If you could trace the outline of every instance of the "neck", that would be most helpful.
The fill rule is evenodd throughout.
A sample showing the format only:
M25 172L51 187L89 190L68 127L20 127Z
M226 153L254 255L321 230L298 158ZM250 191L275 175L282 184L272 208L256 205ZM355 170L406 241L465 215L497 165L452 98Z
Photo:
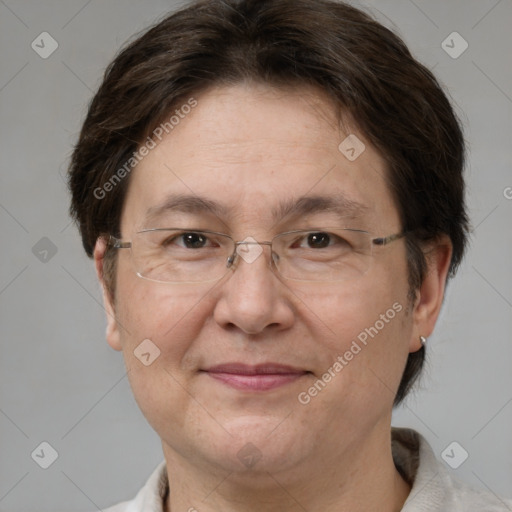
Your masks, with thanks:
M313 460L307 460L298 467L274 474L270 471L247 471L241 474L205 463L191 463L190 458L184 458L167 445L163 445L171 485L164 512L186 511L195 512L275 512L285 510L292 512L303 512L307 510L321 510L325 512L361 512L369 510L378 510L382 512L400 512L411 488L402 478L394 466L388 426L388 431L372 433L372 437L357 441L343 451L332 450L332 446Z

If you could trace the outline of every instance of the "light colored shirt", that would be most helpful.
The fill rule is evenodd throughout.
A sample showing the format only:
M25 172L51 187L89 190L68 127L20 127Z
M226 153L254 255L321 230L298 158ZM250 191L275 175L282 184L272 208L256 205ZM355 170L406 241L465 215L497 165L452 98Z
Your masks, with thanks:
M395 465L402 476L412 487L411 491L403 507L401 512L512 512L512 500L503 499L490 492L475 489L455 478L446 465L437 459L426 439L414 430L401 428L392 428L392 452ZM155 470L133 500L121 503L103 512L164 512L164 504L168 489L168 482L165 460Z

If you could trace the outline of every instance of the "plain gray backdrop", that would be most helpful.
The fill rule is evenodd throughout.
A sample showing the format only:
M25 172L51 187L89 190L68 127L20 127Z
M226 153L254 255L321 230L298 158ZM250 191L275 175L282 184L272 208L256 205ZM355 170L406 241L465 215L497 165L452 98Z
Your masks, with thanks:
M135 0L0 0L0 67L1 156L0 197L1 247L0 295L1 327L0 385L0 510L16 512L93 511L133 497L163 456L158 436L147 424L131 395L121 354L110 349L105 340L105 316L92 262L84 255L79 237L67 214L66 165L89 103L106 67L124 42L179 5L171 0ZM459 477L502 496L512 496L512 229L512 65L512 0L374 0L362 2L362 6L403 37L414 55L435 71L451 98L464 125L469 151L467 170L468 200L474 230L470 250L456 279L450 285L440 321L428 344L428 364L416 391L394 415L394 425L414 427L427 437L440 460L444 449L456 440L457 457L465 450L469 456L454 472ZM42 469L37 453L52 454L47 441L59 455L50 467Z

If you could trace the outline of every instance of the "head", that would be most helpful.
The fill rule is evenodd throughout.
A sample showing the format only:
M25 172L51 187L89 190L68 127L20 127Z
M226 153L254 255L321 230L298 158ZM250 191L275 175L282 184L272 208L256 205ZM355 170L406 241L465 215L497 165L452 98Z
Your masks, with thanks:
M126 47L110 65L88 111L70 166L71 212L79 226L86 253L94 257L109 314L107 338L112 347L123 351L135 396L147 418L168 446L179 445L185 456L193 457L197 450L211 462L231 444L265 446L271 431L290 412L289 397L295 400L285 433L277 431L270 452L283 455L297 438L306 439L294 462L307 459L309 451L317 450L318 439L304 437L309 424L328 432L369 432L377 423L388 420L391 408L403 400L421 370L425 355L418 336L431 334L441 306L446 280L453 275L463 256L467 233L463 178L464 146L460 125L447 98L433 75L413 58L400 38L359 10L345 4L326 0L218 0L199 2L168 17ZM107 243L110 236L129 241L140 229L172 227L169 223L227 233L236 240L269 240L283 231L335 225L368 231L377 237L398 233L405 235L387 246L374 246L369 269L357 280L318 283L289 281L269 267L271 257L265 245L261 257L249 264L241 259L217 282L186 284L159 283L136 276L129 249L116 249ZM272 360L307 372L295 382L265 396L236 392L210 380L207 369L233 360L255 365ZM346 214L337 218L332 210L304 211L301 217L274 215L280 206L313 197L345 200ZM190 207L190 211L149 216L172 196L201 197L208 208ZM144 339L150 339L161 353L150 366L143 366L133 353ZM345 140L360 142L357 159L348 158ZM345 366L336 358L348 352L354 354ZM197 404L209 404L207 413Z

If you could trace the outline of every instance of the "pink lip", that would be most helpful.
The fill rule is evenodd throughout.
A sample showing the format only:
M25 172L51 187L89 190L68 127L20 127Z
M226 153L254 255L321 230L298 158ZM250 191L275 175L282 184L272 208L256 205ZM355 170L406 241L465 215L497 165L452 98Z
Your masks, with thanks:
M253 366L239 363L228 363L209 368L204 371L211 377L222 382L227 385L236 389L242 390L263 391L277 388L298 379L309 372L293 367L272 363L267 363Z

